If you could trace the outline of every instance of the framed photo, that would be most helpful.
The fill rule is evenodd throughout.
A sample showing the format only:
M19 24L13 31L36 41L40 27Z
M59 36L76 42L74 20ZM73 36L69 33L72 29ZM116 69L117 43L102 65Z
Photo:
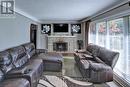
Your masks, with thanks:
M80 34L81 32L81 24L71 24L71 32L74 33Z
M42 24L41 27L41 33L44 34L50 34L51 32L51 24Z

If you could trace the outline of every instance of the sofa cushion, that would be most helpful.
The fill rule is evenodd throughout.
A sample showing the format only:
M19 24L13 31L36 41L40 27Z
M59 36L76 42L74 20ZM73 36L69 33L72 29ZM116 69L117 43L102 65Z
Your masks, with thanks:
M6 73L15 67L13 65L12 63L12 59L11 56L8 51L4 51L0 52L0 69L5 73Z
M82 68L87 69L89 69L89 61L87 60L81 60L79 61L80 63Z
M83 56L87 59L93 59L93 56L88 54L83 54Z
M25 47L28 57L31 58L35 53L35 45L32 43L28 43L23 45Z
M98 63L100 63L104 64L106 63L99 58L100 57L95 57L95 61Z
M78 61L81 59L87 59L85 58L83 53L74 53L74 55L77 59L78 57Z
M28 57L25 50L23 46L17 46L19 47L15 47L7 50L10 52L10 53L12 57L14 66L16 67L20 67L25 64L28 60Z
M88 44L87 48L87 52L88 50L91 54L93 50L93 44Z
M99 51L100 47L96 45L92 44L89 44L87 48L87 49L91 54L94 58L95 57L99 54Z
M93 45L92 56L95 57L99 55L99 49L102 48L96 45Z

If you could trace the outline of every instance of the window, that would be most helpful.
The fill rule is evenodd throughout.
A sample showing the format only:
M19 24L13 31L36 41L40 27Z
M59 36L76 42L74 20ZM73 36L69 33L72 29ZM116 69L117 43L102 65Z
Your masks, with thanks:
M124 22L123 18L118 18L120 19L116 19L114 20L108 21L109 37L110 38L109 45L110 43L109 47L110 45L109 49L116 51L118 51L120 54L118 61L115 67L115 72L118 72L125 73L126 69L124 68L126 68L125 59L123 58L127 58L124 56L126 55L125 52L124 35L123 29L124 30L125 29L124 26Z
M123 35L124 25L123 18L118 19L109 21L108 20L108 25L110 40L110 49L118 51L123 49Z
M129 27L128 25L128 31L125 32L129 32L125 35L125 39L126 37L128 41L127 40L127 45L124 47L127 47L128 52L126 53L128 53L125 59L125 61L124 61L126 66L125 67L125 71L124 69L125 73L123 75L125 78L126 79L129 81L130 81L130 15L128 18L128 23Z
M99 22L101 23L96 23L97 37L97 44L104 47L106 44L106 34L107 36L106 31L106 22Z

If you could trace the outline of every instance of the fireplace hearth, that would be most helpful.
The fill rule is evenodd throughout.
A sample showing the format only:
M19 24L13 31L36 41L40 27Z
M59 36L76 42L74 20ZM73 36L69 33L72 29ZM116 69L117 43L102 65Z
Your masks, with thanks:
M53 45L53 50L56 51L68 51L68 43L66 42L54 42Z

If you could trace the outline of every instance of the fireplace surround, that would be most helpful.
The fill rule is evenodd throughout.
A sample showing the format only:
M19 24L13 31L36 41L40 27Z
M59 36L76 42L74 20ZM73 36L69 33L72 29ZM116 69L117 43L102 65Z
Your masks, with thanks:
M68 43L66 42L61 42L57 41L59 42L54 42L53 45L53 50L56 51L68 51Z
M70 53L75 51L76 47L76 37L74 36L59 36L61 35L57 36L51 36L53 35L49 36L48 37L48 52L60 51L58 52L62 51L63 52L70 52ZM57 48L59 49L56 49Z

